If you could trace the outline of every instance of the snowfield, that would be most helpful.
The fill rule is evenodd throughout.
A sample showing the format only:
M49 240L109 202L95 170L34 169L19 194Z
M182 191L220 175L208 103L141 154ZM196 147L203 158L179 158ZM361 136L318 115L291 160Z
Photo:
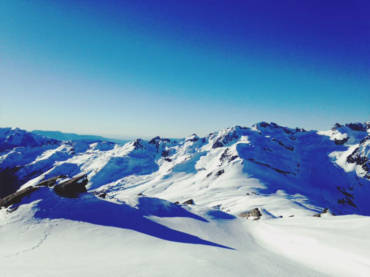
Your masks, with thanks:
M56 193L53 187L43 186L23 197L20 202L0 209L0 276L148 276L251 276L370 276L370 164L369 159L370 123L338 124L328 131L309 131L284 127L271 123L261 122L249 128L239 126L212 133L202 138L194 134L184 139L169 139L157 137L149 141L139 139L123 145L105 141L60 141L18 129L0 128L0 198L35 186L43 180L62 175L56 182L56 187L69 179L84 174L88 177L87 190L76 197L67 197Z

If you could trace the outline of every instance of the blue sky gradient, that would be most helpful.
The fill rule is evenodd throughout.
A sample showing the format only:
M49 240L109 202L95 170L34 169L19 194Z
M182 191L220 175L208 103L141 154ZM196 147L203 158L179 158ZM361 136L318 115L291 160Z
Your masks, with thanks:
M214 130L235 125L249 125L259 121L273 121L283 125L320 129L330 128L335 122L370 121L370 1L317 1L225 1L221 0L185 1L87 1L5 0L0 3L0 126L15 126L28 129L44 129L122 137L150 137L156 135L179 137L196 132L202 135Z

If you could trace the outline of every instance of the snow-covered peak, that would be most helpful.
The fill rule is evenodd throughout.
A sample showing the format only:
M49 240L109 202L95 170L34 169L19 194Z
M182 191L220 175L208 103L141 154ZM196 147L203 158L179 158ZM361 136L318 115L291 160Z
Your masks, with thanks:
M334 127L330 130L324 131L319 131L318 134L329 136L331 140L332 140L337 144L345 144L350 145L358 143L370 134L370 125L369 121L364 123L350 123L342 125L337 122Z
M236 214L255 207L253 203L272 214L286 215L292 211L297 215L301 211L310 211L310 207L329 208L336 213L353 213L370 214L370 207L362 195L370 195L367 188L369 148L362 126L345 125L329 131L319 132L281 126L274 123L259 122L250 128L237 126L220 130L202 138L194 134L183 139L172 139L157 137L148 140L138 139L121 146L110 142L65 141L53 146L34 146L26 149L0 153L0 168L19 168L11 175L20 183L33 184L40 180L62 174L71 177L85 172L89 179L88 188L105 192L117 199L131 197L139 193L143 193L173 201L184 201L190 198L209 207L220 205L224 209ZM222 195L229 195L223 202L215 199L213 190L219 190ZM285 203L283 206L277 207L267 200L271 197ZM251 201L252 196L259 199L257 202ZM26 136L27 132L17 131ZM3 135L3 141L7 141L7 137Z
M30 147L41 146L47 144L58 144L57 140L47 138L39 135L33 134L24 130L17 128L0 128L0 151L2 151L16 147Z

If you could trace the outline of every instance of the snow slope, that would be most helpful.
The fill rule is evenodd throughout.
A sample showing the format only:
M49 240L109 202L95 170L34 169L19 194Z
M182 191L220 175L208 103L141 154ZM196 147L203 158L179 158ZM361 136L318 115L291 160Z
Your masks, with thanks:
M122 145L101 141L57 141L16 129L0 129L0 188L4 195L57 175L64 175L69 178L85 172L89 178L88 193L72 199L60 197L47 187L38 190L15 207L0 210L0 267L6 276L100 276L103 272L111 276L176 276L213 274L219 276L370 276L369 249L370 206L369 145L370 123L338 125L328 131L308 131L283 127L273 123L261 122L249 128L238 126L212 133L202 138L194 134L184 139L168 139L157 137L149 141L139 139ZM242 216L256 207L262 214L261 220L255 221ZM311 217L326 208L338 216ZM186 205L177 204L191 199L194 204Z

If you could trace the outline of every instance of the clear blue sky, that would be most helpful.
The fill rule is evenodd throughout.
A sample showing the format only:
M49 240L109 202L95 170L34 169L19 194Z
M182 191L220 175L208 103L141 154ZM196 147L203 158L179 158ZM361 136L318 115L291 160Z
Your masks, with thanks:
M336 122L363 121L370 119L370 2L353 0L267 1L246 0L242 1L218 0L119 1L39 0L26 1L16 0L2 0L0 4L0 125L34 129L58 130L81 133L90 133L113 136L148 137L156 135L179 137L195 132L202 135L215 130L235 125L249 125L259 121L273 121L287 126L320 129L328 129Z

